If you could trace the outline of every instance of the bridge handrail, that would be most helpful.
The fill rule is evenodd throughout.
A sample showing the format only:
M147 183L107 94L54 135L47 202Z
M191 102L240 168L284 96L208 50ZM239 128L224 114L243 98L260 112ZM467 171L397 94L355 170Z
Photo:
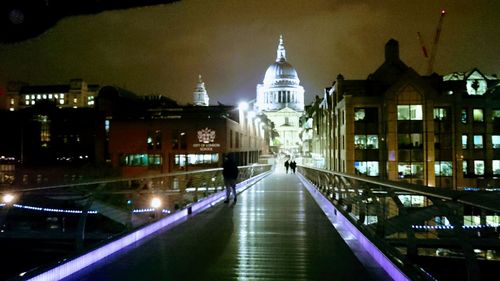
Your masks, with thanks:
M366 237L392 260L402 268L417 266L416 271L422 278L426 278L427 273L420 265L412 264L415 257L438 255L438 250L455 249L455 252L465 258L469 280L481 280L478 259L487 259L500 260L495 249L500 248L499 221L500 206L498 194L490 192L486 196L472 192L446 190L413 184L376 179L364 176L354 175L299 165L299 172L341 213ZM402 201L408 198L422 200L417 203Z

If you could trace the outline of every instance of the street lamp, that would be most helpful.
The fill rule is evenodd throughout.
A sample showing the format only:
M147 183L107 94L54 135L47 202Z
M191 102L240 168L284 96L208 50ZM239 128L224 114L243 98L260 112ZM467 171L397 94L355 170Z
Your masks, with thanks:
M14 195L8 193L3 195L2 200L5 204L9 204L13 203L14 199L15 199Z
M150 206L155 209L158 209L162 204L161 199L157 197L153 197L151 200Z

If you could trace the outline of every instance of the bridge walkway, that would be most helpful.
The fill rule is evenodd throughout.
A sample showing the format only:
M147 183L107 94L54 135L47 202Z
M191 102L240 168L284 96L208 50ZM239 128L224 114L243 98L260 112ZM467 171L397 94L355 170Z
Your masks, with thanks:
M303 186L297 175L278 170L239 194L237 203L221 203L189 218L173 227L161 231L150 238L135 244L103 260L96 265L68 277L63 280L256 280L375 280L357 258Z

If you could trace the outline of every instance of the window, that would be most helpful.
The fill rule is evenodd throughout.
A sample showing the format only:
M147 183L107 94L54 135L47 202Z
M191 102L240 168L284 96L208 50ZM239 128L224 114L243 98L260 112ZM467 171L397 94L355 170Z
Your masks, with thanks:
M423 163L421 162L414 162L410 163L400 162L398 165L398 173L400 178L423 178Z
M230 134L229 138L230 144L230 148L233 148L233 132L234 131L230 130Z
M37 120L40 124L40 143L42 147L47 147L51 139L50 124L50 120L47 115L37 115L36 118L36 122Z
M365 119L365 109L363 108L355 108L354 117L354 121L361 121Z
M405 149L422 148L423 143L422 140L422 134L414 133L412 134L398 134L398 148L401 149Z
M423 116L422 105L398 105L397 108L397 116L398 120L423 120Z
M379 162L377 161L361 161L359 162L355 162L355 167L356 173L363 175L370 176L379 176Z
M467 109L462 109L461 111L460 120L461 118L461 123L466 124L467 122Z
M406 207L425 207L424 203L425 201L425 197L421 195L398 195L398 197L402 204Z
M462 149L467 149L468 147L468 135L464 134L463 136L462 134Z
M469 173L467 172L468 166L468 162L467 160L463 160L462 163L462 170L464 175L466 175Z
M162 139L161 132L160 130L156 130L156 131L148 133L147 141L147 145L148 149L161 149L162 145Z
M161 155L157 154L125 154L120 157L120 163L122 166L143 167L149 167L160 166L162 163L162 159Z
M474 122L482 122L484 121L483 110L484 109L473 109L473 118Z
M448 110L448 108L434 108L434 120L447 120L449 115Z
M452 176L452 171L453 169L451 161L436 161L435 164L435 175L438 176Z
M212 154L188 154L187 157L188 165L193 165L212 164L217 164L219 160L219 156L216 152Z
M492 120L495 121L500 121L500 110L492 110Z
M374 107L369 107L367 108L354 108L354 120L355 122L359 122L376 123L378 119L378 108Z
M355 144L355 148L358 149L378 149L378 136L376 135L355 135L354 138Z
M484 175L484 171L485 169L484 165L484 161L482 160L474 160L474 174L477 175Z
M172 145L172 149L178 149L176 150L184 149L184 151L187 147L187 139L186 133L178 130L173 130L172 133L172 142L171 140ZM161 146L161 136L160 131L158 131L160 135L159 134L160 140L160 148Z
M474 148L477 149L482 149L483 147L483 136L481 135L475 135L473 136Z
M492 160L492 169L493 175L500 175L500 160Z
M492 148L495 149L499 149L500 147L500 135L492 135Z

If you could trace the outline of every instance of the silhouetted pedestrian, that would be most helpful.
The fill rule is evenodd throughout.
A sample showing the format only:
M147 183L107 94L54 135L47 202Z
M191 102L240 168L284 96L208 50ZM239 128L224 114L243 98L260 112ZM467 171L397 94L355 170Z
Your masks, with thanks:
M293 161L290 163L290 167L293 173L295 174L296 168L296 163L297 162Z
M286 170L286 174L288 174L288 169L289 171L290 164L288 160L286 160L284 164Z
M230 194L232 191L234 198L234 202L238 201L237 200L236 185L236 183L238 176L239 171L235 161L233 159L231 155L227 155L223 164L223 173L224 183L226 190L226 199L223 203L228 203L230 198Z

